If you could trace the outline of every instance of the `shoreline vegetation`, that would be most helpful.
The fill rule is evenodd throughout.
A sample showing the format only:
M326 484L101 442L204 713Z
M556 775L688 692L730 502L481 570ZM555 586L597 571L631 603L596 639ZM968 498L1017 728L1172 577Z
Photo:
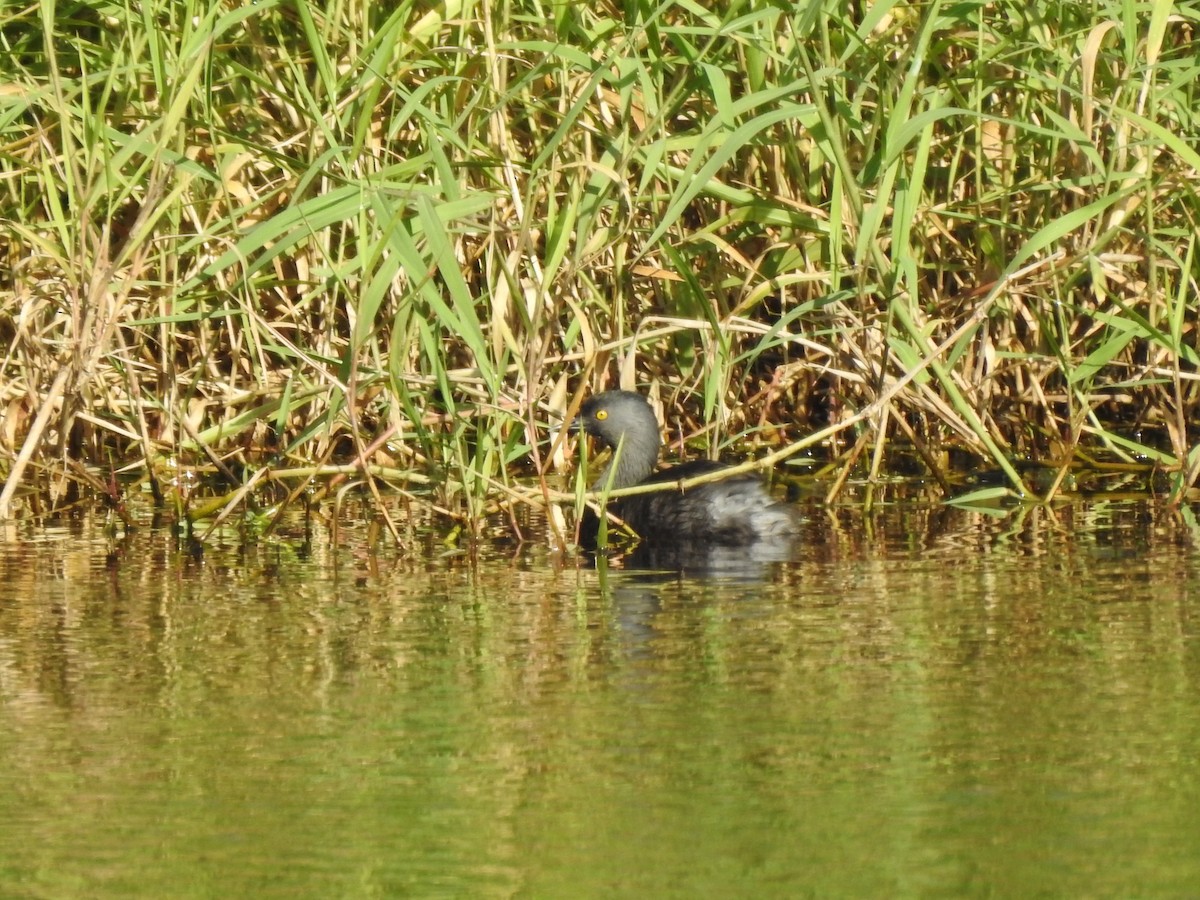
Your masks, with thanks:
M851 476L873 486L898 468L934 483L943 499L969 492L963 472L1000 473L979 500L1054 499L1076 469L1162 474L1172 502L1183 502L1200 474L1197 367L1200 104L1195 8L1163 2L811 5L655 3L307 3L149 0L139 6L45 1L4 13L6 72L0 79L0 476L0 520L38 515L82 498L108 501L118 516L134 490L182 520L263 516L362 484L377 497L398 490L472 532L497 511L582 504L586 483L557 427L588 392L619 385L648 392L688 455L732 455L764 470L811 450L824 495L834 498Z

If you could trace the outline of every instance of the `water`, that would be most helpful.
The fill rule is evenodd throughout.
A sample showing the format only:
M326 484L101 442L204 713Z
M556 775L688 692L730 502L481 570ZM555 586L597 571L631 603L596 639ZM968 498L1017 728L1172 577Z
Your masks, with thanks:
M1095 503L988 518L935 508L895 507L866 520L852 512L809 511L805 545L794 561L690 562L688 575L574 566L537 545L449 555L432 543L416 558L366 552L359 531L240 548L235 540L194 557L167 532L146 529L115 542L86 521L6 532L0 544L0 894L6 897L793 896L1190 896L1200 884L1200 583L1195 523L1152 504Z

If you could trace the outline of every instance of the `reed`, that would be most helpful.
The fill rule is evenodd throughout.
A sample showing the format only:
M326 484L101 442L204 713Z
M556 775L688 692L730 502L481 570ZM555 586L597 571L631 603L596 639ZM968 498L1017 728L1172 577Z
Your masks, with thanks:
M0 87L0 245L1 518L39 511L85 491L120 501L119 476L137 476L185 517L196 506L180 472L214 473L234 503L286 504L308 482L330 491L357 477L377 491L404 490L473 529L500 507L575 496L520 477L549 474L565 460L549 429L580 390L622 380L650 386L709 450L761 442L775 461L822 439L832 494L852 471L878 482L896 456L911 454L950 493L961 469L997 468L1012 495L1053 497L1071 467L1100 460L1165 468L1180 501L1200 474L1196 421L1197 117L1196 11L1166 2L875 4L862 13L831 2L799 6L552 2L340 4L150 0L137 6L43 1L2 13L9 71ZM1044 488L1024 475L1030 460L1055 474Z

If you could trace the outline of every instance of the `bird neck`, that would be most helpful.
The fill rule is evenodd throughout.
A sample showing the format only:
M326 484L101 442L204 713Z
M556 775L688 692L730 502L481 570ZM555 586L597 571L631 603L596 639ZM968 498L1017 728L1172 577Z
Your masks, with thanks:
M653 471L658 458L659 444L656 432L651 439L639 440L627 434L617 447L613 448L613 457L593 486L593 490L601 491L618 489L637 485L647 478Z

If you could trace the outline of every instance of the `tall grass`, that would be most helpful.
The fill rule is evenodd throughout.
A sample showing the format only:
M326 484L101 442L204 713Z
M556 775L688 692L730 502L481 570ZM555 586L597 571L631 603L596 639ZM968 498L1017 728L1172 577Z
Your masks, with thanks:
M286 485L282 498L311 480L328 489L345 477L414 492L472 527L499 504L573 495L521 487L515 476L562 465L548 428L583 389L620 381L650 388L689 423L706 422L709 447L752 438L771 442L776 461L819 439L827 443L836 487L853 469L878 479L893 454L915 447L929 472L951 490L956 459L1001 471L1012 493L1030 495L1019 461L1042 461L1058 471L1046 498L1077 459L1150 460L1172 472L1179 499L1200 473L1196 435L1197 62L1194 9L1162 2L810 5L652 3L305 3L146 2L140 5L41 2L1 14L7 73L0 84L2 413L0 518L61 502L84 486L120 501L112 474L138 473L168 502L180 496L180 468L225 466L226 478Z

